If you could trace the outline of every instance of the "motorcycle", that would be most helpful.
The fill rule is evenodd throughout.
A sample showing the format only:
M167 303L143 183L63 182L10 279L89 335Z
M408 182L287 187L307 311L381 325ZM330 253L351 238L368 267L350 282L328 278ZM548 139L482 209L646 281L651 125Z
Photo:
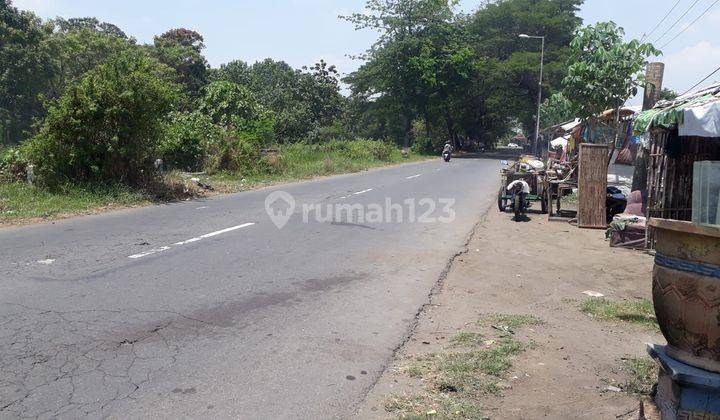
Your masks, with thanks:
M449 162L451 158L451 153L447 151L442 153L442 157L445 162Z
M620 214L624 212L626 208L627 204L627 197L623 194L621 190L616 187L612 186L608 186L606 190L607 194L606 199L606 216L608 223L612 222L613 218L616 214Z

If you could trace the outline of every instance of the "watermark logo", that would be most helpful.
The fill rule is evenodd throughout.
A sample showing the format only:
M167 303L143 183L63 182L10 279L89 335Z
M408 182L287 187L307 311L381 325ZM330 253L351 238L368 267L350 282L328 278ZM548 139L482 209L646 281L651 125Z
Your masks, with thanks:
M274 191L266 197L265 204L265 209L271 220L275 224L278 229L282 229L287 224L295 210L296 203L292 195L284 191Z
M322 223L338 223L358 225L389 223L421 223L425 224L438 223L452 223L456 218L454 198L425 198L417 199L411 198L397 202L387 196L382 202L365 204L344 202L318 203L303 203L302 208L302 223L309 223L313 222ZM267 196L265 203L266 210L273 223L281 230L288 223L296 208L296 203L292 195L283 191L276 191Z

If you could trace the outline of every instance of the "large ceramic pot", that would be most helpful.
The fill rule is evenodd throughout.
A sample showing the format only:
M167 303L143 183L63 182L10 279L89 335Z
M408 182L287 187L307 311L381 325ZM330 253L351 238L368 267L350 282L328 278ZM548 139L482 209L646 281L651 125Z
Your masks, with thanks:
M660 219L653 219L648 223L656 229L656 256L653 274L653 297L656 314L660 328L668 343L667 351L670 356L687 364L711 371L720 373L720 228L698 225L688 222Z

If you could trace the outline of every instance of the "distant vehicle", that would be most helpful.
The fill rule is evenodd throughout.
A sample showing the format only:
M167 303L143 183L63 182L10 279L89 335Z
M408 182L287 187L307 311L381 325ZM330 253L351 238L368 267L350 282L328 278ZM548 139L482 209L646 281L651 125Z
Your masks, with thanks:
M507 147L512 148L522 148L522 147L515 143L508 143Z
M442 156L445 162L449 162L451 158L451 153L448 151L444 151L446 152L443 152Z

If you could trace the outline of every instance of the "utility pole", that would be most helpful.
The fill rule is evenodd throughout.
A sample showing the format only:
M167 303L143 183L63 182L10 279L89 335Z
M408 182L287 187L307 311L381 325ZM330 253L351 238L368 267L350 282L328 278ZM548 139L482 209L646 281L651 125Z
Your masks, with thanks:
M529 39L541 39L541 50L540 69L540 73L538 87L538 99L537 106L536 125L534 143L534 149L533 154L537 157L539 150L540 122L540 113L542 101L542 87L544 64L544 52L545 36L533 36L525 34L520 34L519 37ZM548 145L548 151L550 150L549 143Z
M643 111L652 108L658 100L661 92L664 74L664 63L656 62L647 64L646 73L646 81L643 104ZM647 190L647 166L649 162L649 151L644 149L640 144L637 149L637 155L634 164L634 170L631 191Z
M646 82L643 100L643 110L652 109L659 99L662 88L665 63L655 62L647 64L646 73Z

